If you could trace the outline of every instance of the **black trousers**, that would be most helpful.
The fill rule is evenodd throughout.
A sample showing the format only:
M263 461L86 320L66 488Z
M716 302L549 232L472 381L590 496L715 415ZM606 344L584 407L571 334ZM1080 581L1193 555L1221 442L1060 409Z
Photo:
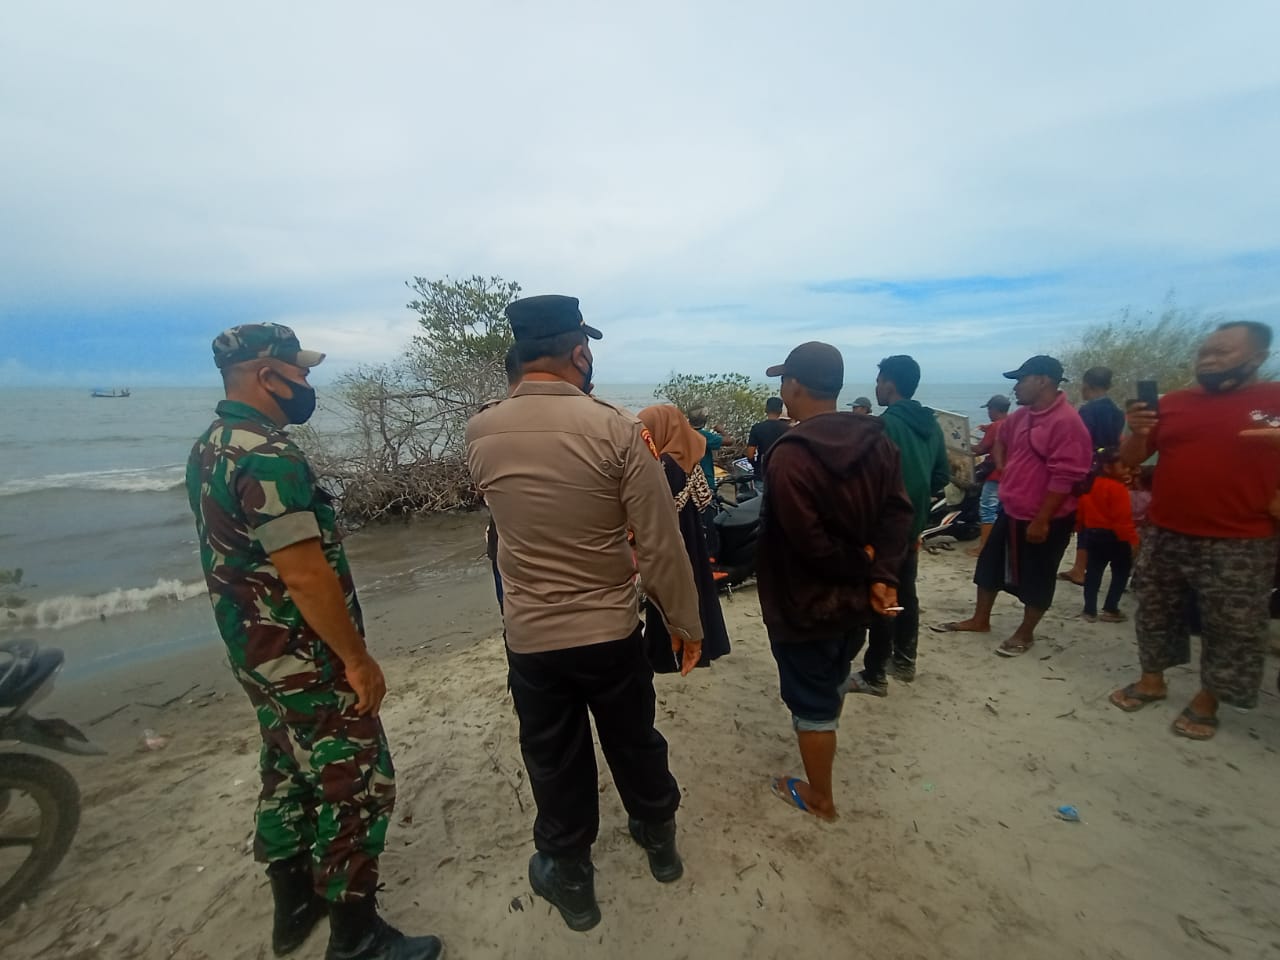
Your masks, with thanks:
M1111 567L1111 581L1103 607L1103 611L1118 612L1120 600L1127 586L1133 564L1133 552L1130 544L1117 538L1113 531L1105 529L1089 529L1082 532L1080 543L1088 553L1088 557L1084 585L1084 613L1092 615L1097 615L1097 601L1106 568Z
M656 701L652 670L645 655L639 625L634 634L622 640L543 653L521 654L508 650L509 680L520 727L521 748L537 808L533 834L537 850L556 857L585 858L597 837L599 825L597 766L588 713L595 719L600 744L627 814L651 824L672 819L680 802L679 788L669 769L667 742L654 726Z
M913 545L909 548L907 557L899 571L898 604L905 609L895 617L873 616L868 633L868 645L864 660L864 674L869 680L880 681L885 678L885 669L890 657L903 664L914 664L917 656L919 628L919 603L917 587L919 553Z

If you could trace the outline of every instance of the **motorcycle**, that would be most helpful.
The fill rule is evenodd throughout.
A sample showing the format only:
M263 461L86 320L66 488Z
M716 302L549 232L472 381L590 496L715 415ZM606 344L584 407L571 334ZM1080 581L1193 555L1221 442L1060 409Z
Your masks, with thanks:
M715 514L712 520L714 544L711 569L719 590L731 590L755 575L757 542L759 537L763 499L756 491L749 461L735 461L736 472L717 482L715 494ZM730 500L725 494L725 490L732 490L734 497Z
M15 911L58 866L68 850L79 826L80 794L74 778L59 765L42 756L26 752L4 752L0 754L0 921ZM52 692L55 677L65 661L62 651L54 649L39 650L34 642L21 640L0 644L0 711L8 711L0 717L0 743L15 742L81 756L100 755L106 752L89 741L75 726L61 719L37 719L28 712Z
M981 534L981 523L980 506L981 486L974 486L964 489L952 483L947 489L951 496L944 495L931 506L928 526L920 536L927 547L934 540L940 545L945 538L961 541L976 540Z

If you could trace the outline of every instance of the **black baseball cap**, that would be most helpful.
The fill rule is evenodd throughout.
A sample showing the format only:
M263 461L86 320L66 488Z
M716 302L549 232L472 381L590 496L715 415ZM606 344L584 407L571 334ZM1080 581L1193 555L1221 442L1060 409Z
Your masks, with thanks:
M514 338L518 342L543 339L578 330L588 337L598 340L603 337L600 331L584 322L577 297L558 295L540 295L516 300L505 307L504 313L510 323Z
M1045 376L1057 382L1066 382L1063 365L1056 359L1046 355L1037 355L1026 360L1018 369L1004 373L1004 377L1013 380L1017 380L1027 376Z
M813 341L799 345L792 350L783 364L770 366L765 375L771 377L779 376L792 378L808 388L824 393L838 394L843 387L844 371L843 358L837 348L825 343Z
M1007 396L997 394L992 396L983 406L984 409L993 409L1006 412L1010 409L1011 403Z

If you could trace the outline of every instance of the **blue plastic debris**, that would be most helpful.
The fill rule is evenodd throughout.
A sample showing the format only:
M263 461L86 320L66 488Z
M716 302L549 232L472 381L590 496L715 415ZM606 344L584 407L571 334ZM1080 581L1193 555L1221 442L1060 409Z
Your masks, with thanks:
M1059 818L1068 822L1081 822L1081 818L1079 812L1074 806L1068 805L1064 805L1056 808L1056 813Z

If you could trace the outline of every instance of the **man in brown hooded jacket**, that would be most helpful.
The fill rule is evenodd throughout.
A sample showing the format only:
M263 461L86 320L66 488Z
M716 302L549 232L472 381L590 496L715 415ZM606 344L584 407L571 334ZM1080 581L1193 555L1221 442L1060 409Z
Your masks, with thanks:
M843 379L843 360L836 347L812 341L794 349L784 364L769 368L767 376L782 376L781 396L798 425L774 443L765 462L765 489L758 578L762 613L779 673L782 698L791 711L807 779L779 777L772 782L773 793L798 808L827 820L835 819L832 779L838 722L853 663L873 613L892 617L897 611L897 578L910 545L914 511L903 484L899 453L878 419L835 411Z

